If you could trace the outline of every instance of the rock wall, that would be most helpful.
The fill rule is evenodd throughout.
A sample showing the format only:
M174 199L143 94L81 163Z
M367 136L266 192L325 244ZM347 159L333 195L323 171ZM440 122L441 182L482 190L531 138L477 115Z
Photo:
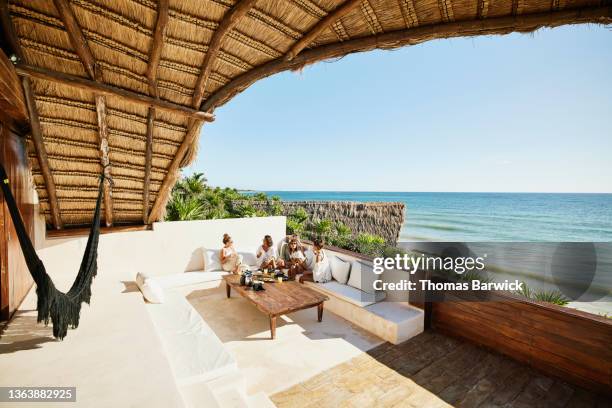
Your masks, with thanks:
M283 215L291 215L299 206L312 216L311 222L316 222L322 219L326 219L336 222L341 221L349 227L354 234L365 233L375 234L384 237L387 243L396 245L404 221L405 207L404 203L390 202L370 202L366 203L347 201L285 201L281 202L283 209ZM273 202L256 201L250 203L257 209L266 210Z

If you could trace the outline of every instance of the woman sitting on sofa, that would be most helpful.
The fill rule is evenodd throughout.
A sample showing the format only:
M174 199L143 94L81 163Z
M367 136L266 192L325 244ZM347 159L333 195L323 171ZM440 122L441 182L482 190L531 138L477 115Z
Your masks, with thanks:
M273 269L282 268L286 265L282 259L278 259L276 250L275 250L273 245L273 241L270 235L266 235L263 240L262 245L258 249L256 253L257 262L261 270L270 268Z
M233 240L227 233L223 235L223 241L224 247L220 251L220 258L222 269L227 272L238 273L241 271L242 260L240 255L236 251L233 245Z
M291 257L289 249L289 243L293 240L297 240L297 246L303 255L305 255L305 247L301 242L297 234L293 234L285 237L284 242L285 242L282 246L281 254L281 258L284 260L286 265L288 266L291 260Z
M285 265L289 270L288 274L290 279L294 279L297 274L301 274L305 272L307 268L306 265L306 259L305 255L302 250L299 240L296 238L291 238L287 245L287 252L285 260Z
M307 269L300 278L300 282L308 281L321 282L328 282L331 278L331 274L328 267L326 267L327 259L325 252L323 250L324 243L322 239L318 238L313 241L313 245L312 249L308 249L306 253L306 265Z

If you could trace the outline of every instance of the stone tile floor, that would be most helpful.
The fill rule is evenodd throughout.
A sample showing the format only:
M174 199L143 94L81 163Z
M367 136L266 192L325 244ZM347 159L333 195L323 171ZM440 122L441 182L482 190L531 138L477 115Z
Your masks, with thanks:
M612 407L612 403L603 397L543 374L501 355L467 342L445 336L433 331L426 332L400 345L383 344L345 363L338 365L288 389L271 396L272 401L280 408L289 407L444 407L452 406L464 407Z

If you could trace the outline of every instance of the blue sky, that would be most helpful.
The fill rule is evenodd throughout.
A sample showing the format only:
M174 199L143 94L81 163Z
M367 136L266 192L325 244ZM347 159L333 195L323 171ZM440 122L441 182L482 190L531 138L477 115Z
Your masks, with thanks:
M197 161L184 172L204 172L211 185L261 190L552 192L612 192L612 30L606 27L583 25L541 30L533 34L440 40L392 51L376 51L351 55L337 61L320 63L297 73L283 73L258 82L216 111L216 121L203 127Z

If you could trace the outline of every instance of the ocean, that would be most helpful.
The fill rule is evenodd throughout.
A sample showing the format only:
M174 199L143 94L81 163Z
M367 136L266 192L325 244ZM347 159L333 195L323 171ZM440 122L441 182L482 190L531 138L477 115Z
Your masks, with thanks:
M496 281L519 278L534 288L552 290L563 287L554 284L554 271L570 270L568 290L584 284L588 270L593 275L588 278L595 295L572 298L568 306L595 314L612 315L612 194L510 193L441 193L363 192L273 191L265 191L270 195L276 195L287 201L314 200L318 201L403 202L406 207L405 221L400 234L400 246L406 249L417 249L433 241L466 243L472 252L488 255L487 265L496 268L488 276ZM555 254L558 248L566 248L573 245L575 249L563 249L561 269ZM591 264L583 262L584 253L594 255ZM585 244L561 244L565 242L581 243Z
M400 234L400 241L410 242L427 241L478 242L524 242L528 241L545 242L612 242L612 194L515 193L435 193L369 192L270 191L265 191L270 195L278 195L281 199L289 201L315 200L319 201L402 202L406 205L405 221Z

